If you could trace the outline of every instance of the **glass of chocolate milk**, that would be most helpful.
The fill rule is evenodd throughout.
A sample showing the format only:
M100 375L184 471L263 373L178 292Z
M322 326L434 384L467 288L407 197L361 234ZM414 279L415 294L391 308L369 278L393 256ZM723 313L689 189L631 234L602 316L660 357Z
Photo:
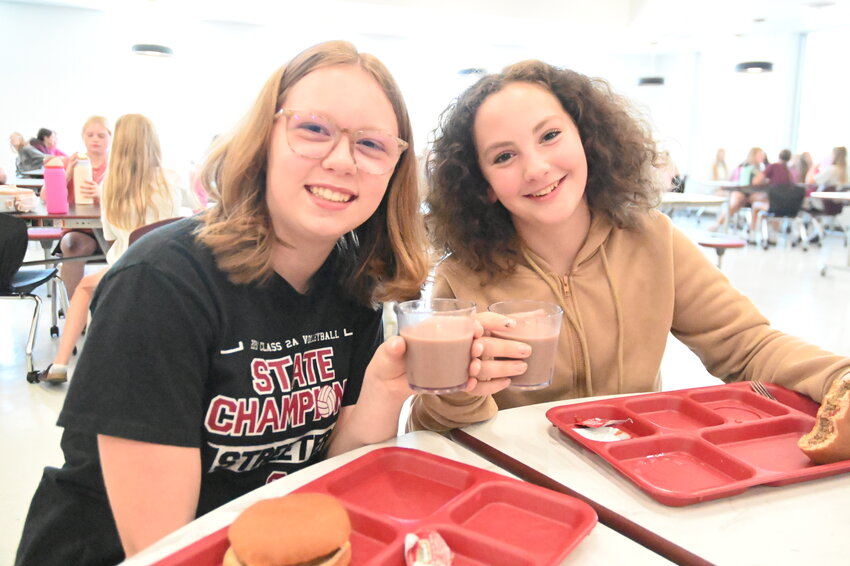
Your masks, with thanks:
M410 387L416 391L437 394L448 393L462 389L468 380L468 371L471 360L471 347L473 339L475 306L474 302L451 299L432 299L402 302L397 307L399 334L406 340L406 368Z
M553 374L563 311L560 306L547 302L527 300L516 300L493 303L488 307L489 311L508 316L516 321L517 325L512 328L506 328L490 332L495 337L523 342L530 345L532 349L531 355L525 359L528 367L525 373L511 377L511 388L527 390L542 389L551 384Z

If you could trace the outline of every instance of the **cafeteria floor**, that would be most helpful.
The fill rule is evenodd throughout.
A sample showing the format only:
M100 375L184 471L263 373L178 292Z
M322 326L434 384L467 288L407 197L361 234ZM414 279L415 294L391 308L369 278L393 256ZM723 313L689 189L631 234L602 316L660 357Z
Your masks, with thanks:
M63 462L59 444L61 430L54 425L68 385L28 384L25 379L24 343L31 315L31 302L2 300L0 304L0 399L0 430L4 465L0 469L0 506L4 511L0 516L0 564L11 564L32 494L46 465L59 466ZM765 250L752 246L728 251L723 259L723 271L737 288L750 297L776 328L805 339L832 351L850 356L850 271L832 270L823 278L819 272L820 263L846 264L847 252L840 235L828 235L822 248L813 247L807 252L785 245L781 239L777 247ZM717 383L687 348L671 337L662 367L665 390ZM36 368L44 368L56 351L58 340L49 338L49 308L43 308L34 353ZM713 220L705 217L700 224L683 213L677 213L673 220L695 240ZM41 258L41 247L32 243L27 259ZM713 263L716 259L713 250L704 250Z

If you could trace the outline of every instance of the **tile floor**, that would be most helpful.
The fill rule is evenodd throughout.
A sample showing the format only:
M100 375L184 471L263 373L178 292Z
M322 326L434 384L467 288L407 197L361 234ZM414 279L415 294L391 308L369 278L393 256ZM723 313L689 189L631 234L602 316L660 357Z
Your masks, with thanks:
M45 465L61 465L62 459L59 447L60 430L54 425L68 386L32 385L26 382L23 352L31 311L31 303L2 300L0 304L0 425L4 466L0 466L0 530L0 564L11 564L30 499ZM847 252L840 237L834 235L826 238L823 248L814 247L807 252L781 244L766 251L753 247L729 251L723 259L723 270L735 286L752 299L778 329L803 338L830 350L850 356L850 271L830 271L825 278L819 274L820 263L846 264ZM663 364L664 388L669 389L716 383L685 346L671 338ZM42 368L51 360L59 340L49 338L49 310L43 307L34 356L37 368ZM703 220L701 227L691 218L680 214L675 217L677 224L694 237L698 236L711 220ZM41 257L41 248L35 243L29 253L32 258ZM714 251L705 251L714 260Z

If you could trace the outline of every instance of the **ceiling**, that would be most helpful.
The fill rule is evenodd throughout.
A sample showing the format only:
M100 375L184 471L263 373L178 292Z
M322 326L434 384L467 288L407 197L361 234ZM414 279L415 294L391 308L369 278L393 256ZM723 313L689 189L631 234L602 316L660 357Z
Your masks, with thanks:
M560 44L566 41L579 45L592 37L594 49L623 53L699 51L712 42L744 36L804 32L850 25L850 0L445 0L116 0L10 0L20 3L78 7L105 11L128 10L154 6L168 17L207 21L234 22L262 26L285 26L303 22L306 26L338 27L370 38L405 39L409 38L458 40L513 47L544 43ZM324 21L316 19L316 14L322 14Z

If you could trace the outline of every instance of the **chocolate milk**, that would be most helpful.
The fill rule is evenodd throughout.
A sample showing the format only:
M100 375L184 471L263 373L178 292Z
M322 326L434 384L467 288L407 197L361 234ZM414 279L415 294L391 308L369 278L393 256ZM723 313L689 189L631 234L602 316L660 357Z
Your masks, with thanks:
M525 327L521 325L516 328L492 331L492 335L499 338L518 341L529 344L532 349L531 355L524 360L528 366L525 373L511 377L511 387L534 389L545 387L551 383L554 369L555 357L558 346L559 333L557 328L554 333L552 328L545 327L541 328L532 326Z
M473 319L468 316L442 316L438 315L427 319L422 322L401 328L400 333L407 343L406 364L409 383L412 389L430 392L449 392L463 388L468 378L468 369L471 359L471 346L473 338Z

